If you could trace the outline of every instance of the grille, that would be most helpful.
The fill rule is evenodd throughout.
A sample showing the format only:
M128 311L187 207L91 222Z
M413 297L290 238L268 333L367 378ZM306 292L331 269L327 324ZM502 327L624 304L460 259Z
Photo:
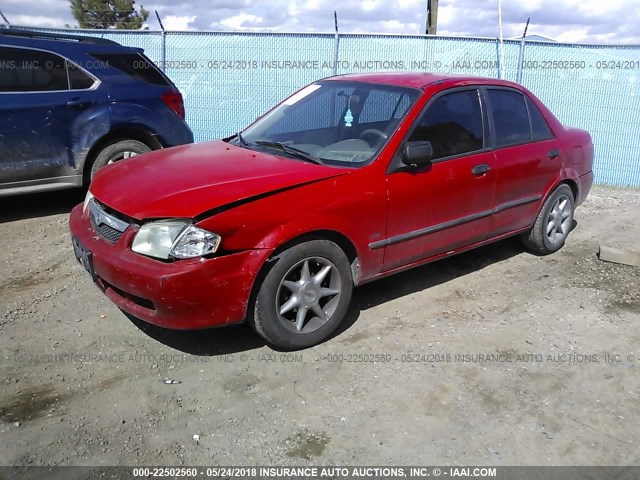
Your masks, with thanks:
M93 212L90 215L91 224L96 233L109 242L114 243L119 240L123 233L115 229L108 225L104 224L97 225Z
M113 243L117 242L121 237L123 233L129 225L127 222L111 214L107 213L104 209L94 198L89 201L90 221L92 226L96 233L108 242Z

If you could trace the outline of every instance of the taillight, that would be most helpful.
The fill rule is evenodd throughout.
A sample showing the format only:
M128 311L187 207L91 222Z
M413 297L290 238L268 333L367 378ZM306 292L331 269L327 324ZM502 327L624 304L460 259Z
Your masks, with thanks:
M173 90L163 94L161 98L170 109L176 113L181 119L185 120L185 112L183 98L180 92L175 90Z

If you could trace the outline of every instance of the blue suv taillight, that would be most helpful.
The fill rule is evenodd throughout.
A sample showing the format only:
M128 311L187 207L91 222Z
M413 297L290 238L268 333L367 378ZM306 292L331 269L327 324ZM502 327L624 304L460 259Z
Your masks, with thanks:
M163 94L161 97L165 104L173 111L182 119L185 120L185 112L183 98L179 91L172 90Z

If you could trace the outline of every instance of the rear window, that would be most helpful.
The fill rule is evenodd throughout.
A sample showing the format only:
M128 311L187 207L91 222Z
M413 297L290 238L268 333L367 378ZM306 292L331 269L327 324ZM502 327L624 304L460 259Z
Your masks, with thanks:
M169 81L162 73L152 62L142 55L138 54L106 53L93 53L92 56L104 62L108 63L109 66L117 69L136 79L150 84L164 86L170 85Z
M541 113L531 100L528 97L526 100L530 118L531 122L532 136L534 141L539 140L545 140L553 138L553 135L546 121Z
M76 66L70 63L67 64L70 87L73 90L79 90L88 89L92 87L94 83L94 79L90 77Z

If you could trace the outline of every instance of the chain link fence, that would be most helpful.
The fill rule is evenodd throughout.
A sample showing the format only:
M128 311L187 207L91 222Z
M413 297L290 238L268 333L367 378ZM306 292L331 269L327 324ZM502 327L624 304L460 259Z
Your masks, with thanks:
M515 81L521 72L521 83L539 97L558 117L562 123L589 131L593 137L596 155L595 169L596 183L640 188L640 46L607 46L525 42L523 62L519 65L521 41L507 40L503 41L504 64L500 66L501 46L497 39L460 37L356 34L295 34L228 32L190 32L55 30L46 31L96 35L125 45L143 48L148 56L158 64L180 89L185 99L187 118L198 142L227 136L241 129L276 103L306 84L333 74L381 71L427 71L499 78Z

